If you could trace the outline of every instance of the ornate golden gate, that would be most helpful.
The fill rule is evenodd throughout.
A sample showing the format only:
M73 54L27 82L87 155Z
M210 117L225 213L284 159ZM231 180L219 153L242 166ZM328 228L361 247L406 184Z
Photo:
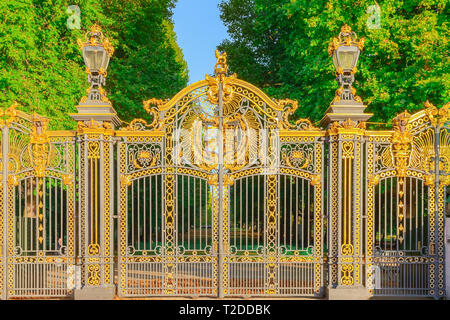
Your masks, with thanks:
M75 153L75 132L47 131L48 119L37 115L30 116L16 109L16 104L2 112L0 123L2 130L2 185L0 189L1 194L0 237L2 244L2 264L0 268L0 285L3 295L9 298L20 297L51 296L55 297L69 295L75 287L74 273L75 269L75 225L74 219L75 197L74 187Z
M259 295L318 295L323 285L323 237L322 233L323 165L323 132L313 127L307 119L291 123L288 118L297 108L296 102L288 100L273 101L255 87L233 76L227 77L226 55L216 54L218 59L214 77L192 84L169 101L151 100L145 102L145 109L154 116L151 124L138 118L116 133L121 139L118 143L118 160L120 187L119 245L119 294L123 296L168 295L254 296Z
M430 296L437 299L445 296L445 208L450 168L450 103L439 109L426 102L426 109L412 115L405 112L395 118L393 130L367 130L366 125L370 116L352 86L355 68L335 69L341 86L321 123L325 130L314 127L308 119L290 120L298 105L292 100L272 100L254 86L227 73L226 55L216 52L215 74L189 86L167 101L152 99L144 102L144 108L152 117L151 124L139 118L118 130L120 122L102 87L106 76L105 68L113 50L97 26L92 26L82 50L103 54L103 67L86 69L91 86L72 116L78 123L76 131L47 131L48 119L18 111L15 105L0 112L1 139L0 234L0 298L42 297L113 298L116 292L123 297L164 296L322 296L327 288L329 297L412 296ZM336 59L350 47L363 47L347 25L334 40L330 51Z
M444 231L446 187L449 183L450 149L449 113L448 104L440 110L426 102L426 109L412 115L404 111L393 120L393 131L367 132L367 173L368 177L367 190L367 252L368 288L372 294L384 296L429 296L440 297L445 296L444 253L445 244Z

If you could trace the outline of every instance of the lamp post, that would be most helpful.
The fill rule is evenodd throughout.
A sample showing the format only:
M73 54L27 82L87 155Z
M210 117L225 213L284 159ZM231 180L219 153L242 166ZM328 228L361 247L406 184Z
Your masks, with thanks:
M364 229L362 224L364 195L361 186L363 182L363 143L365 132L365 123L373 114L364 113L365 107L360 97L356 96L356 91L352 86L359 56L364 44L364 39L358 40L356 35L349 26L344 24L338 37L333 39L328 51L332 57L339 87L334 98L321 122L323 126L328 128L327 133L328 149L330 162L329 166L330 196L329 214L330 228L330 244L328 254L330 261L329 267L331 276L328 289L328 299L367 299L369 291L361 276L364 271L364 251L362 246ZM371 279L372 269L371 260L367 260L367 279ZM372 259L369 253L366 259Z
M78 280L74 292L74 299L113 299L115 288L113 282L113 241L111 237L113 225L113 215L111 206L114 190L113 154L114 142L114 129L121 123L111 103L106 96L105 85L107 74L107 69L114 50L109 40L105 38L99 26L94 24L87 33L85 41L78 40L88 75L89 88L87 90L87 96L83 97L77 107L77 113L71 114L72 118L78 122L77 131L78 148L79 174L80 179L78 190L81 204L78 209L79 237L85 241L85 245L80 245L77 252L76 275Z
M328 52L332 57L333 62L336 72L336 78L340 87L336 92L336 94L321 123L322 125L327 126L332 122L336 121L340 122L350 119L353 121L365 121L373 115L364 113L365 107L360 97L356 95L356 91L352 86L357 68L356 68L360 53L364 46L364 38L358 39L356 35L347 24L342 27L338 38L334 38L329 47Z
M106 92L103 88L106 82L107 70L110 59L114 53L114 49L111 43L102 33L100 26L94 24L86 34L84 42L78 38L78 44L81 49L88 76L89 87L87 90L87 96L84 96L77 107L78 113L70 115L77 121L88 121L93 120L102 123L107 122L117 127L121 123L114 110L111 103L107 97Z

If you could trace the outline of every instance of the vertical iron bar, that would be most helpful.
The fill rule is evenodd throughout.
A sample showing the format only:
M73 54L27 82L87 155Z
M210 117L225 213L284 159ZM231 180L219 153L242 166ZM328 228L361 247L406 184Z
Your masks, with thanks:
M439 170L440 154L440 126L438 120L435 129L435 177L434 181L435 185L435 202L434 206L435 212L435 217L434 221L435 225L434 250L435 260L434 258L435 270L435 274L437 278L439 271L439 239L441 235L439 233L439 186L440 180L439 182L440 174ZM439 292L438 283L436 280L434 291L434 298L439 300Z
M223 85L222 80L219 84L219 102L218 109L219 107L218 132L218 174L219 172L218 181L218 203L219 207L218 218L218 242L218 285L219 286L218 291L219 298L224 298L223 277L223 251L224 247L223 238L223 137L222 139L223 131Z
M1 293L1 299L4 300L7 298L7 292L6 288L7 284L7 263L6 265L7 257L7 245L8 237L7 239L8 229L8 199L7 195L8 191L8 167L7 163L9 151L8 149L9 143L9 129L7 126L3 126L2 131L2 177L3 199L3 226L0 226L3 230L3 246L2 251L3 255L2 259L3 275L3 289Z

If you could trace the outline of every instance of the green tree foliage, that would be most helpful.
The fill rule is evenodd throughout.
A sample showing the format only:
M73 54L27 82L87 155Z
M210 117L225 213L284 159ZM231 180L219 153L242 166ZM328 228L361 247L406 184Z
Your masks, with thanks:
M76 111L76 106L88 87L87 78L81 53L77 45L77 38L84 39L84 34L92 24L98 23L116 48L116 52L110 64L107 85L109 97L120 116L127 120L142 109L142 100L153 96L168 97L184 87L187 82L187 69L180 50L176 44L171 17L174 0L133 0L127 1L99 0L1 0L0 5L2 16L0 23L0 106L4 108L16 101L23 106L25 112L36 112L53 120L50 124L53 129L75 128L75 123L68 114ZM68 28L67 21L74 14L66 11L70 5L77 5L81 10L81 29ZM119 10L122 3L124 10Z
M117 43L114 57L111 61L107 85L107 91L121 119L129 121L137 117L148 119L149 117L142 108L142 101L151 98L169 98L187 85L188 77L187 65L183 57L181 50L177 44L171 16L175 0L134 0L130 1L114 0L104 0L105 15L118 22L110 27L111 31L117 34Z
M231 39L223 42L219 47L228 53L230 69L241 78L260 86L270 95L277 98L289 97L298 100L300 105L297 116L310 118L315 121L320 120L331 101L338 86L334 76L334 67L327 51L329 42L339 34L341 26L346 23L360 36L366 39L364 50L360 57L354 86L373 116L370 121L388 121L398 113L406 109L411 112L423 108L423 104L427 99L438 107L448 102L450 83L449 73L448 38L449 30L447 0L389 0L377 2L373 0L271 0L223 0L220 6L222 19L227 27ZM380 28L368 28L367 23L375 22L369 7L377 4L381 10Z

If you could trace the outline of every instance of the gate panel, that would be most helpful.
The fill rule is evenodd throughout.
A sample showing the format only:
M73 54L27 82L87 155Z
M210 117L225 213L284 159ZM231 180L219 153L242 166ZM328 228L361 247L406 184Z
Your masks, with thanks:
M267 271L267 262L265 258L265 250L267 243L267 219L266 215L267 209L267 176L263 175L252 175L252 173L257 173L259 170L250 170L242 177L236 179L230 187L229 196L230 200L228 237L230 254L229 257L227 280L227 290L226 294L242 296L249 295L264 295L266 291Z
M162 136L145 135L141 136L125 136L122 142L118 142L118 162L120 187L119 208L120 212L119 219L119 268L118 279L120 296L163 295L165 280L163 258L164 260L163 250L165 243L164 231L165 227L164 215L165 205L165 188L164 183L165 179L162 170L163 140Z
M177 288L178 294L185 295L213 295L217 294L217 285L214 276L214 268L217 262L217 257L212 255L212 250L216 240L214 237L214 227L213 206L214 188L209 185L207 180L194 175L207 176L200 172L190 171L191 175L186 175L180 172L189 172L179 167L177 177L176 190L176 214L177 260Z
M21 297L58 297L70 295L75 286L74 273L75 256L74 229L74 134L63 132L47 132L48 120L36 115L31 117L18 111L18 116L10 126L2 128L8 140L3 149L8 153L8 184L7 219L8 223L7 264L8 298Z
M438 165L435 155L439 147L448 155L449 136L447 130L439 128L440 123L434 117L434 106L411 116L406 111L395 118L393 132L375 132L369 135L368 154L368 287L374 295L389 296L428 296L439 297L444 295L444 281L443 270L444 256L443 225L444 221L443 198L446 183L444 178L447 173L448 156L441 157Z
M324 276L323 269L325 249L323 231L324 220L323 213L323 166L324 144L321 138L323 133L319 131L292 131L285 134L281 133L280 161L279 198L280 217L279 222L280 270L279 295L310 295L319 296L323 294Z

